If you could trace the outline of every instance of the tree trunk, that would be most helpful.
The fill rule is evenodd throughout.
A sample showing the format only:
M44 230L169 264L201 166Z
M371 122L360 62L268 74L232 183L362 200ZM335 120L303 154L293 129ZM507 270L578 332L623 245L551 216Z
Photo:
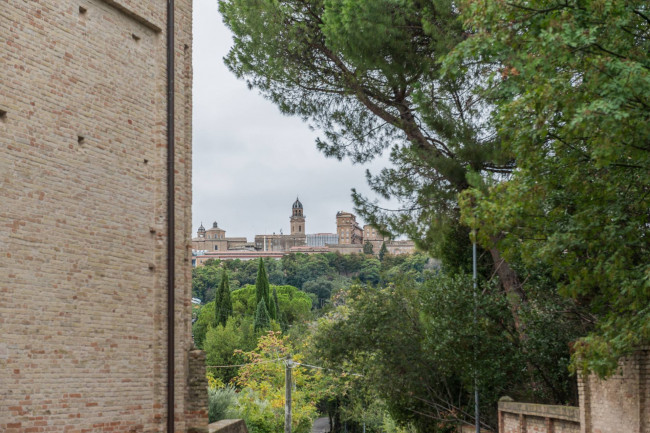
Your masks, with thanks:
M493 273L498 275L506 295L514 321L515 327L520 339L523 339L525 332L525 327L521 322L519 315L519 311L522 303L526 302L525 293L516 272L510 266L501 255L497 247L493 247L489 250L493 260Z

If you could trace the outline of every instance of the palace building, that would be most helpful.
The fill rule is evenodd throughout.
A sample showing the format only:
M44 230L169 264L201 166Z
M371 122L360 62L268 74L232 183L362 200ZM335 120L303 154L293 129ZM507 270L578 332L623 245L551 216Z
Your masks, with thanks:
M409 254L415 251L414 241L408 240L392 240L381 235L377 229L370 225L360 226L355 215L349 212L339 211L336 215L337 233L320 233L310 234L306 233L306 218L302 202L297 197L291 208L291 214L289 218L290 234L277 233L256 235L253 243L249 243L245 237L226 237L226 231L214 223L212 228L206 230L201 223L196 237L192 239L193 256L193 266L199 266L209 259L229 260L234 259L249 260L261 257L278 258L285 254L295 253L314 254L330 252L337 252L343 254L362 253L365 242L373 245L373 253L377 255L383 243L390 254Z

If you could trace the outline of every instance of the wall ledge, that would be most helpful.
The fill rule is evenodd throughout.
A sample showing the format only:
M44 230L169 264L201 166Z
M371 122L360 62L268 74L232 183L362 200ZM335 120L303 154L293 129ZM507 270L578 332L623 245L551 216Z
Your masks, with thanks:
M499 401L498 406L499 411L515 414L520 414L545 418L552 418L580 423L580 411L578 407L570 406L552 405L548 405L529 403L525 403L509 401Z
M240 419L226 419L209 424L208 429L208 433L248 433L248 431L244 420Z

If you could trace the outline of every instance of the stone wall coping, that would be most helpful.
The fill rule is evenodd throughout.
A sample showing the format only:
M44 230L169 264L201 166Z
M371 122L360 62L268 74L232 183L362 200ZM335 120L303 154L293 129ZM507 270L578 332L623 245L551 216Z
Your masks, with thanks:
M248 433L247 427L243 419L225 419L209 424L208 429L208 433Z
M548 405L507 401L499 401L498 406L499 411L503 412L547 418L559 419L579 423L580 421L580 412L579 407L555 405Z

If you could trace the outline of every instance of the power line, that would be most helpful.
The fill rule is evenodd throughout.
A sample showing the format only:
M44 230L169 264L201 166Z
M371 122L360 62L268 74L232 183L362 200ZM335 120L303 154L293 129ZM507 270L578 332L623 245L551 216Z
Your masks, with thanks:
M275 360L271 360L255 362L241 364L227 365L222 365L206 366L206 368L225 368L242 367L250 365L256 365L261 364L272 363L281 361L283 360L277 359Z

